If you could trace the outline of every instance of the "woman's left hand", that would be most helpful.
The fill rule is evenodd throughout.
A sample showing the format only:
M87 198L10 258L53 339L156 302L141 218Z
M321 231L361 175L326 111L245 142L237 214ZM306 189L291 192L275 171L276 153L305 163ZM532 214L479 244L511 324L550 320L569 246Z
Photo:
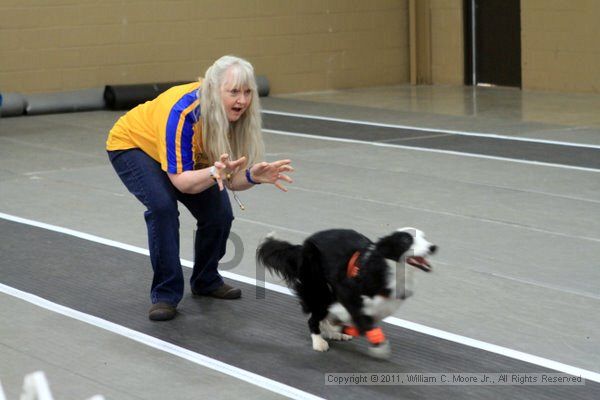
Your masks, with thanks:
M263 162L253 165L250 170L251 175L253 180L260 183L269 183L273 184L282 191L287 192L287 189L279 183L280 179L293 184L293 180L283 172L293 172L294 168L290 165L292 160L287 159L285 160L280 160L269 163Z

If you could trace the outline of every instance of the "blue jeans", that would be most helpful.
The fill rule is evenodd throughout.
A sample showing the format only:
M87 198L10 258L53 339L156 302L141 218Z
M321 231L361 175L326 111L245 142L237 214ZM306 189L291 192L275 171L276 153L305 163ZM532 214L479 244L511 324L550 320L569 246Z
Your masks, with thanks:
M159 163L138 148L128 150L108 151L109 158L115 170L127 188L146 208L144 215L147 227L149 251L154 275L151 287L151 303L163 302L176 306L183 297L184 287L184 279L180 261L179 220L178 201L185 205L197 221L197 229L194 245L194 267L190 282L192 290L197 293L205 294L218 288L223 284L223 280L217 270L219 260L224 256L233 218L231 206L226 190L219 191L217 184L197 194L185 194L176 189Z

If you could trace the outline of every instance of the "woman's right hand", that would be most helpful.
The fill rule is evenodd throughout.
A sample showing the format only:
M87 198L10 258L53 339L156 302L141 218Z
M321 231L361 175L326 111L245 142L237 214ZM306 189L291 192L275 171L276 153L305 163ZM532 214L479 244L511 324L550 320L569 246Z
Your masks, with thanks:
M242 157L237 160L231 161L228 154L226 152L220 156L220 161L216 161L214 164L215 170L214 176L221 192L224 188L223 179L230 180L233 175L239 170L240 166L244 165L247 157Z

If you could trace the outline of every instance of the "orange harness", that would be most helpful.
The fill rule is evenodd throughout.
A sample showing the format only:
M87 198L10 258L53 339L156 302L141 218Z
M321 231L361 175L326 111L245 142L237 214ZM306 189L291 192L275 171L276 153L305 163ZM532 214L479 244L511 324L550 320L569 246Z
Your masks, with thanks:
M357 263L358 260L360 256L360 252L356 251L351 257L348 263L347 268L347 277L352 278L358 275L360 268Z

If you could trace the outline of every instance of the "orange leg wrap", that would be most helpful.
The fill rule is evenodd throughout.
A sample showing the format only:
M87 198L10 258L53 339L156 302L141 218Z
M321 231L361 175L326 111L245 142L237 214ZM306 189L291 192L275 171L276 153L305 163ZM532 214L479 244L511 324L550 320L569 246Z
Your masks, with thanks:
M343 331L343 333L354 337L358 337L360 335L359 331L356 327L352 326L344 326Z
M383 343L386 339L384 334L381 328L374 328L374 329L367 331L365 335L368 341L372 344L377 345Z

